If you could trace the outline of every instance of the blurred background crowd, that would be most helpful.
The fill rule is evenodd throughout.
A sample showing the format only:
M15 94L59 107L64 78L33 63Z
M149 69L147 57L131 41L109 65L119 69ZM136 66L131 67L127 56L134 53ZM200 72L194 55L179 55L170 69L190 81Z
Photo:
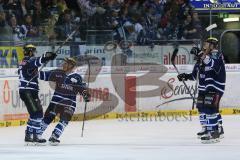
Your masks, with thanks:
M201 38L202 26L197 13L187 0L0 0L0 41L13 41L16 45L20 45L27 41L42 41L65 40L71 32L75 30L77 26L80 26L78 32L72 37L71 41L77 42L86 41L88 31L100 32L107 31L111 34L112 39L118 41L127 40L132 41L138 44L148 44L158 40L172 40L197 39Z

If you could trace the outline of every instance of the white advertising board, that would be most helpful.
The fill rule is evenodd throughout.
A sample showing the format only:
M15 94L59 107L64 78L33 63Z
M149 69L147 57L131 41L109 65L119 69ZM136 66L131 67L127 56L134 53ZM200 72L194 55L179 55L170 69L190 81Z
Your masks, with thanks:
M188 97L190 97L182 83L177 80L177 73L172 71L166 73L156 72L151 73L147 72L128 73L122 72L111 74L111 69L106 67L101 69L106 71L101 71L90 84L92 97L91 101L88 105L88 111L101 112L101 113L110 112L116 112L120 113L124 112L141 111L172 110L188 110L191 108L192 100ZM21 101L18 92L18 81L17 77L0 78L0 120L5 120L10 115L21 114L17 116L22 116L27 113L25 107ZM240 100L239 96L240 87L238 84L240 81L240 74L239 65L226 65L227 71L227 75L226 90L221 102L221 107L226 108L239 108ZM40 90L39 97L43 106L44 110L46 109L52 96L53 91L48 83L40 81ZM82 113L83 111L84 103L80 95L77 99L77 108L76 113ZM181 65L183 66L178 66L182 72L190 72L193 66L191 65ZM188 81L187 84L191 89L192 93L195 85L195 81ZM85 75L86 69L82 68L78 70L80 74ZM10 70L6 69L6 73L10 71L16 73L16 70ZM166 66L166 68L171 68L171 66Z

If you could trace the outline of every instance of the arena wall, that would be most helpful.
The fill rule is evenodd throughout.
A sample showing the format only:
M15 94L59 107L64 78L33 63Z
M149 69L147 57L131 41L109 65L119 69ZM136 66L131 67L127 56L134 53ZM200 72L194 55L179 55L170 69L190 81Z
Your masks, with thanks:
M91 75L91 81L90 85L92 98L91 99L87 106L87 119L100 118L100 119L113 118L119 118L131 116L134 117L155 116L161 114L170 114L195 115L197 114L196 110L191 111L192 101L186 89L181 82L177 81L177 74L171 65L149 65L147 66L135 66L133 70L128 67L116 66L115 67L105 66L101 67L99 72L99 68L93 68L91 73L99 73ZM0 69L1 76L0 81L0 126L2 127L24 125L28 116L26 108L20 99L18 92L18 84L17 69ZM240 64L227 64L226 67L227 73L226 90L221 102L221 112L224 114L240 114L240 100L239 96L240 86L239 84L240 80ZM53 93L52 83L40 81L40 91L39 96L44 109L46 109ZM82 120L83 115L84 103L82 98L78 95L76 113L72 120ZM178 65L180 72L191 72L193 65ZM81 67L76 69L79 74L84 75L87 71L87 67ZM187 84L190 88L193 93L195 86L195 81L188 81ZM53 68L46 68L47 71ZM96 72L92 71L96 69Z

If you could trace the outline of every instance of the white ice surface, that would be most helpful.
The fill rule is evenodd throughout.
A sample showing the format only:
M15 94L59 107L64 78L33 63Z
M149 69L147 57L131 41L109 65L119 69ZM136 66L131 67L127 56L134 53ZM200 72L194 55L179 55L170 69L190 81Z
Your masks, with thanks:
M71 122L65 131L61 138L61 144L58 146L24 146L23 140L25 127L24 126L20 127L0 128L0 135L1 139L0 144L0 160L69 160L75 159L78 160L240 160L240 116L224 116L225 137L219 144L201 144L199 139L197 139L195 135L200 129L197 118L187 122L159 122L135 122L121 122L118 120L97 120L87 121L85 127L84 137L81 139L81 122ZM44 137L48 138L55 124L53 124L48 128Z

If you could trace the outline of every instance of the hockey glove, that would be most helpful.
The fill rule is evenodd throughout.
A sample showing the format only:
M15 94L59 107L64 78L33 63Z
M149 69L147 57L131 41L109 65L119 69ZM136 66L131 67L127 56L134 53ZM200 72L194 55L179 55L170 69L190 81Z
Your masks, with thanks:
M181 73L183 74L179 74L177 77L179 81L184 81L182 80L186 81L190 79L191 78L191 74Z
M53 52L47 52L42 56L44 57L42 57L44 61L54 60L57 56L57 54Z
M203 54L203 52L197 47L193 47L190 52L190 54L194 55L194 60L198 61L196 62L200 64L201 62L201 58Z
M90 102L90 99L91 95L89 94L87 90L84 90L82 93L83 98L85 102Z
M199 56L199 53L202 51L197 47L193 47L190 52L190 54L192 54L196 56Z

